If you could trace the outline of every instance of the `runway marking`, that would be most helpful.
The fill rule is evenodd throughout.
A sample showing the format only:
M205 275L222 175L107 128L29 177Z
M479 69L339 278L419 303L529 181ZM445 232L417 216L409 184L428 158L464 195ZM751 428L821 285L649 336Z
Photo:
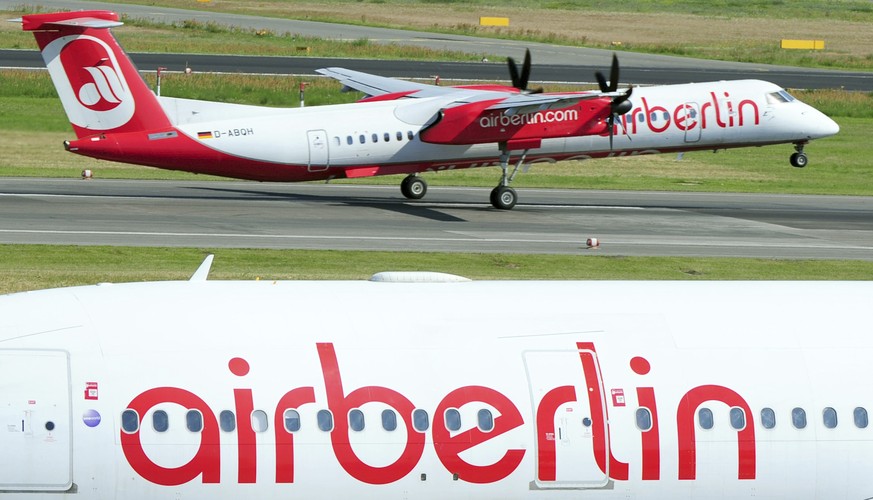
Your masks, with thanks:
M175 196L166 197L146 196L99 195L77 194L0 193L0 197L49 198L97 199L104 200L147 200L164 202L169 199L180 199L210 201L217 200L213 198ZM406 200L386 198L378 203L387 204L397 204L425 208L453 208L490 207L490 204L479 202L448 202L444 203L431 201L421 202L411 202ZM555 204L529 204L519 203L516 207L559 209L602 209L625 210L646 210L648 207L612 205L577 205ZM283 202L286 200L266 199L263 202L274 202L279 201ZM267 193L274 195L285 195L286 193ZM368 200L371 204L374 200Z
M576 239L540 239L469 237L415 237L393 236L372 236L358 235L350 236L328 235L291 235L269 234L165 232L127 231L100 231L0 229L0 234L74 235L105 236L127 236L197 238L225 238L289 240L388 241L452 242L457 243L516 243L539 244L561 244L584 245L584 238ZM690 241L679 242L674 239L642 241L624 241L620 238L615 240L600 238L603 242L617 246L636 247L653 246L739 248L786 248L871 250L870 246L854 245L824 244L812 242L797 243L737 242L734 238L730 241L710 241L706 242Z

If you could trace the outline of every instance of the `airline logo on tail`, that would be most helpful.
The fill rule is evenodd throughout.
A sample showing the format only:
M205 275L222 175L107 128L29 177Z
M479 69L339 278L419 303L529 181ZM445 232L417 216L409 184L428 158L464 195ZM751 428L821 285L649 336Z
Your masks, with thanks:
M118 128L129 122L135 111L135 104L132 93L113 51L103 40L87 35L71 35L58 38L50 43L42 50L47 66L69 118L74 125L87 129L103 131Z

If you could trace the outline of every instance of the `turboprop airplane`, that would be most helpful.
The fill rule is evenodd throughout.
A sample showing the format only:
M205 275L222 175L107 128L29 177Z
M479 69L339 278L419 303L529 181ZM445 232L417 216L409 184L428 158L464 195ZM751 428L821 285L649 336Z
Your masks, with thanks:
M870 282L474 282L455 276L424 273L381 273L364 282L206 281L207 263L189 281L97 285L0 296L0 496L15 499L59 498L63 492L82 499L365 498L565 499L820 498L857 499L873 497L870 362L872 353ZM503 308L506 294L525 297L524 308ZM423 304L440 304L439 314L429 314Z
M68 151L96 158L206 174L263 181L305 181L408 173L400 187L406 198L421 199L428 188L420 172L499 165L503 174L491 194L491 204L498 209L512 209L519 198L510 185L521 166L536 162L743 147L790 143L796 148L789 161L798 168L809 163L803 147L811 140L837 134L837 123L772 83L756 80L728 81L619 89L619 63L614 57L609 79L597 72L598 91L553 93L528 88L531 65L528 51L520 70L513 59L508 60L513 86L485 85L442 87L386 78L340 68L319 69L319 73L339 80L345 88L363 91L368 97L351 104L285 109L210 102L157 96L150 90L108 29L121 25L116 14L105 10L23 15L22 29L33 32L77 138L64 144Z

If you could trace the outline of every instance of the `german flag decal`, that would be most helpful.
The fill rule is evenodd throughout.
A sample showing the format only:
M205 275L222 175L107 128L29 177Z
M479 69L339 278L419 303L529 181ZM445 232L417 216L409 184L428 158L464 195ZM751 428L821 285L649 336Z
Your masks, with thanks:
M198 139L202 140L207 139L209 139L213 138L213 133L210 131L205 131L203 132L198 132Z

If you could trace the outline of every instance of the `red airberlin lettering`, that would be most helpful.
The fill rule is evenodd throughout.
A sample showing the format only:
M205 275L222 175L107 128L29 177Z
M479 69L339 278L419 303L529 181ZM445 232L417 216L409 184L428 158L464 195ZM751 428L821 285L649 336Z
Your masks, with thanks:
M714 92L710 92L710 98L699 106L699 114L697 103L687 102L671 108L651 102L645 97L640 98L641 105L621 116L621 123L617 121L613 128L613 135L624 134L635 135L645 130L657 134L665 133L674 128L679 131L684 132L696 129L730 128L761 124L759 106L753 100L745 99L736 104L728 92L722 92L721 98ZM605 137L609 134L608 130L600 135Z
M395 391L384 387L374 386L362 387L344 395L339 366L333 344L317 344L328 400L328 405L335 418L335 428L330 434L332 446L339 462L349 475L363 482L374 484L384 484L394 482L406 476L417 464L421 457L424 447L424 434L415 431L411 419L415 407L406 397ZM382 402L393 408L404 420L407 436L406 445L402 454L396 461L386 467L374 467L363 462L355 453L349 439L348 411L375 401Z
M343 381L340 358L332 343L317 343L316 348L327 401L323 402L335 417L335 427L328 433L331 444L307 449L330 450L339 465L350 476L363 483L375 485L394 483L409 477L421 461L428 443L427 432L417 431L411 417L418 407L406 396L391 388L374 385L350 388ZM567 355L578 356L581 380L572 380L546 391L533 410L536 480L542 483L555 482L559 487L557 469L571 471L575 464L558 464L561 455L556 450L555 417L562 406L587 399L592 439L580 443L591 448L596 469L613 480L627 481L631 476L648 481L661 480L661 424L654 386L636 387L637 410L649 412L650 427L632 430L640 433L640 471L631 473L631 461L622 461L613 455L611 437L630 430L609 423L607 401L603 394L604 375L601 369L601 358L592 342L578 342ZM527 449L514 443L524 443L525 433L516 433L526 424L521 412L509 397L493 388L471 384L451 390L438 403L431 415L431 449L448 472L462 481L479 484L496 483L519 471ZM134 397L127 407L141 421L157 406L175 405L202 415L199 446L187 462L170 468L155 461L147 452L141 437L141 426L120 431L121 450L134 472L157 485L176 486L198 480L205 484L221 482L222 435L235 440L236 450L238 484L258 482L258 453L270 449L257 445L262 435L253 428L252 416L257 406L257 392L250 388L236 387L229 390L238 423L231 432L220 432L214 410L196 394L178 387L151 388ZM745 412L745 426L737 432L737 480L756 479L756 451L754 423L749 405L737 392L719 385L701 385L688 390L677 404L676 421L679 480L695 480L697 467L695 421L697 409L706 402L718 402ZM370 465L357 454L350 440L348 413L370 403L388 405L401 419L406 433L402 451L389 465ZM288 391L276 401L273 421L275 437L275 483L295 483L295 433L285 428L285 411L312 408L317 403L314 386L302 386ZM483 430L468 423L463 430L450 431L445 413L465 408L487 408L495 415L492 428ZM252 369L247 360L237 357L229 360L228 370L242 383ZM636 376L649 377L652 367L647 359L637 356L630 359L629 368ZM491 458L485 463L476 460L475 448L487 444ZM343 356L361 355L353 350ZM584 387L587 395L576 393ZM506 435L514 432L512 441ZM625 398L634 393L625 391Z

